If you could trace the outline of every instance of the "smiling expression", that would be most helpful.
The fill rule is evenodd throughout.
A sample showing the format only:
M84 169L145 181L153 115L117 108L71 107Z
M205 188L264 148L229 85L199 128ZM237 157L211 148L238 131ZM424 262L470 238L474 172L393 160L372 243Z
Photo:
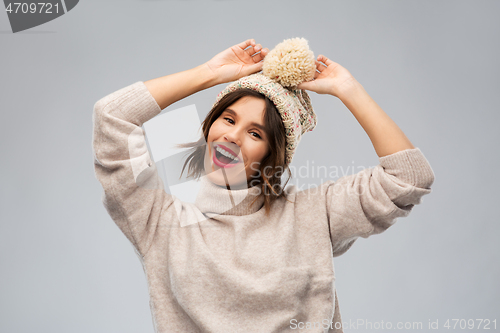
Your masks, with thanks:
M251 96L243 96L223 111L219 117L211 124L207 140L207 148L204 161L206 174L212 182L220 186L225 186L229 185L231 189L247 188L247 182L251 180L251 176L257 174L260 163L269 153L268 140L266 136L264 121L265 100Z

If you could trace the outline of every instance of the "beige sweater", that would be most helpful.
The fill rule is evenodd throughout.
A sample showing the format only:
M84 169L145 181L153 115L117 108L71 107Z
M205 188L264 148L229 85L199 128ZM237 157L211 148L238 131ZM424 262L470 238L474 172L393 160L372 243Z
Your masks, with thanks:
M203 179L195 204L184 203L166 192L146 146L142 124L160 113L160 108L142 81L137 82L100 99L94 106L93 121L94 125L93 142L95 173L104 190L102 200L110 216L132 244L141 261L147 278L155 332L343 332L337 328L341 321L335 285L333 258L346 252L358 238L380 233L395 223L397 218L407 216L424 195L429 194L434 178L433 170L419 148L409 149L379 158L381 164L301 192L291 184L286 189L289 202L280 199L273 204L270 216L265 217L262 198L252 206L247 206L258 193L258 188L229 191Z

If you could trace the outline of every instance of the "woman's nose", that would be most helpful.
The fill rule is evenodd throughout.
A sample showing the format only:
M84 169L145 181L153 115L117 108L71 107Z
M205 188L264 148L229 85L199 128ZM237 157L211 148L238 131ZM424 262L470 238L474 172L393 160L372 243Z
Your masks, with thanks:
M234 131L227 132L224 136L224 137L228 142L236 144L239 148L241 145L240 132L237 130L232 130Z

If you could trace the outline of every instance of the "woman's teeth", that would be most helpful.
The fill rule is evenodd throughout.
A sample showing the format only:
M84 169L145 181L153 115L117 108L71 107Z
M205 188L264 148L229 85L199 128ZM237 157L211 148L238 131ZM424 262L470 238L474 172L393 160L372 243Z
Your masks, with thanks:
M221 148L222 147L216 146L215 149L221 154L229 158L230 158L236 162L236 163L240 161L239 160L238 157L235 156Z

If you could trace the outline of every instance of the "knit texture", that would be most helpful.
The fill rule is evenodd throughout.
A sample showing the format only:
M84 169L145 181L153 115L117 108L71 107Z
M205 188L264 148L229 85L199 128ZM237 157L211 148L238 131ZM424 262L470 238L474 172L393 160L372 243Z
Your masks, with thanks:
M228 215L241 216L255 213L261 208L264 203L264 196L260 195L261 189L258 185L245 189L228 191L227 189L222 189L222 193L226 195L218 197L220 198L216 201L210 200L206 202L206 193L219 193L222 188L208 180L207 176L203 176L201 179L201 187L196 197L195 204L205 215ZM251 205L250 205L255 198L258 197L256 201Z
M146 275L155 332L297 332L293 324L330 321L332 329L317 327L306 332L343 332L337 328L341 320L332 259L348 250L359 237L367 237L384 231L395 223L398 217L406 217L430 190L435 176L428 162L418 147L379 158L380 164L351 175L328 181L315 188L299 191L293 184L285 188L289 202L281 198L273 203L269 216L265 215L262 200L254 206L247 206L258 193L254 189L231 191L202 179L201 189L194 204L185 203L165 192L144 140L142 124L160 113L161 109L142 82L137 82L103 97L94 105L93 122L93 145L95 174L103 188L103 203L109 215L133 246ZM208 218L200 223L189 223L190 216L204 214ZM240 204L231 207L231 198Z
M309 81L313 80L316 70L315 58L313 52L309 49L307 40L303 38L290 38L285 40L274 47L265 57L263 63L262 71L264 75L272 79L284 87L290 88L294 88L299 84L305 81Z

